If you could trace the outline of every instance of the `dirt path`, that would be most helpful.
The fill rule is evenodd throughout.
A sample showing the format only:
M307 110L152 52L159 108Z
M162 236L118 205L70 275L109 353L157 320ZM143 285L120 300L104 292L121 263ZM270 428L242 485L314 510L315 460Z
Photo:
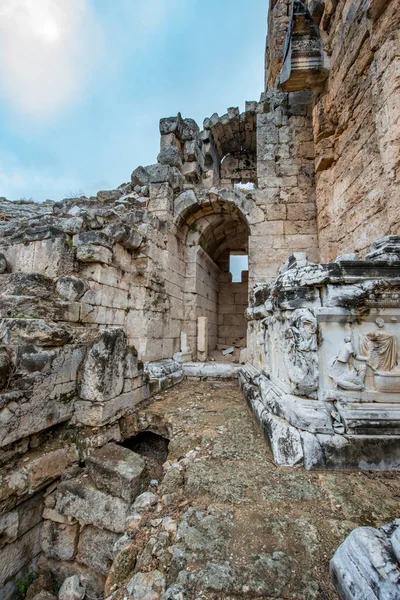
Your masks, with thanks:
M147 517L153 521L150 537L160 539L160 532L164 534L160 519L170 516L178 529L165 543L165 556L147 564L139 561L139 568L144 571L156 568L165 574L167 585L171 590L167 599L289 598L307 600L336 598L329 576L329 561L338 546L352 529L360 525L380 525L400 516L400 476L396 474L313 472L297 469L276 467L269 449L258 429L235 382L186 382L160 396L145 412L153 418L160 416L172 425L173 435L169 448L169 462L181 462L169 469L158 491L161 500L154 514ZM188 452L194 450L189 457L182 459Z

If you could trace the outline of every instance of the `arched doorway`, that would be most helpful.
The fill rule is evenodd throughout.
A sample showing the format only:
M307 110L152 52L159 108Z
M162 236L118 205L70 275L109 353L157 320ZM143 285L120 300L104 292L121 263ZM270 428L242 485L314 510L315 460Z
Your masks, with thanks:
M248 304L248 270L240 274L231 272L231 256L248 256L250 229L243 205L246 199L243 195L231 192L234 196L227 198L217 194L208 194L186 206L180 213L177 222L186 247L186 271L184 301L184 329L188 334L191 348L196 355L199 316L207 318L208 340L208 354L218 347L221 349L233 345L245 345L247 325L244 314Z

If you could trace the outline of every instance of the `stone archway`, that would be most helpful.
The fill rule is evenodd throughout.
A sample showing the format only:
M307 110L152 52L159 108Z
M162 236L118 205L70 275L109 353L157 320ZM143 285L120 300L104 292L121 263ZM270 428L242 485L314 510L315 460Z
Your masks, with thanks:
M233 282L230 270L230 254L238 254L249 255L249 239L252 224L265 215L257 207L254 200L237 191L213 189L196 195L192 190L183 193L177 199L175 205L175 224L179 235L186 248L186 269L184 303L184 329L188 333L190 346L193 350L197 348L197 325L199 317L207 317L208 339L208 351L210 352L218 346L229 346L241 339L245 340L247 327L244 313L248 303L248 290L249 282L248 273L243 273L240 281Z

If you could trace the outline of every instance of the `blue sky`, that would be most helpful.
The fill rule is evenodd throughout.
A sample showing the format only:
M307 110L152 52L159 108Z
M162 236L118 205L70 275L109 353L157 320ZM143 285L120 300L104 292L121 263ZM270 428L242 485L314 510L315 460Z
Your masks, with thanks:
M158 122L161 117L176 115L179 110L184 117L194 117L201 127L204 118L215 112L224 114L228 106L238 106L243 110L245 100L258 100L263 87L263 65L268 3L264 0L160 0L0 0L0 195L13 200L24 198L59 200L79 192L91 195L102 189L113 189L130 178L130 174L137 165L155 163L159 148Z

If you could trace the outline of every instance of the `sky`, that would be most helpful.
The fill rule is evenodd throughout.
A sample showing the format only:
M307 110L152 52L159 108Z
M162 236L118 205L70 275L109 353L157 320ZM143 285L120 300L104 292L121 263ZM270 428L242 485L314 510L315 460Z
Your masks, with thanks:
M258 100L263 89L263 66L268 4L265 0L67 0L0 0L0 195L9 199L58 200L79 195L94 195L98 190L113 189L130 180L130 174L137 166L155 163L159 149L159 119L181 113L184 118L194 118L201 127L204 118L216 112L222 115L229 106L239 106L242 111L246 100Z

